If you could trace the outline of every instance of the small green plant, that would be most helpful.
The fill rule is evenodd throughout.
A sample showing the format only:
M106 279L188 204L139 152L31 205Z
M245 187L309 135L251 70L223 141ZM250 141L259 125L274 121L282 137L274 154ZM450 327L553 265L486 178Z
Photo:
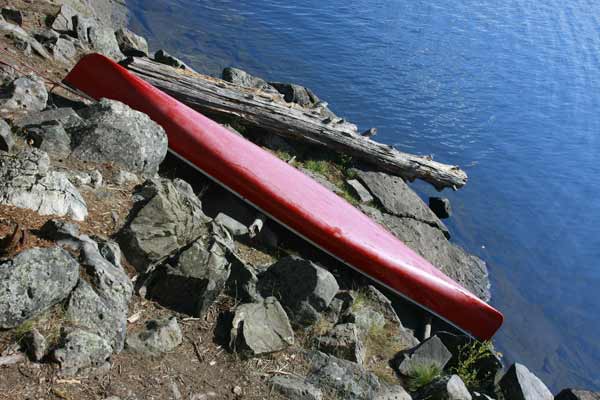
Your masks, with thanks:
M310 160L306 160L304 164L305 168L314 172L324 175L326 175L328 171L329 167L327 161L322 160L318 160L308 159Z
M441 375L442 371L440 367L436 364L427 364L418 364L414 366L408 375L408 383L407 387L409 391L414 392L425 386L433 381Z
M464 345L459 348L457 365L451 369L451 372L459 376L470 390L477 390L484 386L485 381L489 381L491 378L491 372L480 371L476 366L484 359L494 355L494 350L491 341L482 342L474 341Z
M24 322L17 327L13 330L14 340L19 343L24 339L27 334L31 332L34 326L32 319Z

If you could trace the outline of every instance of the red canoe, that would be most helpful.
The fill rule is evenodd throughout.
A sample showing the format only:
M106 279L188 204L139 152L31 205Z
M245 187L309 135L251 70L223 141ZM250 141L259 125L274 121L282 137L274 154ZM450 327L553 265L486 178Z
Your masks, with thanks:
M146 114L164 128L168 136L170 150L198 170L299 235L346 264L467 333L483 340L491 338L504 321L502 314L463 288L405 245L385 229L341 198L293 167L245 139L235 134L132 74L124 68L102 55L92 54L82 59L65 79L65 83L80 90L97 99L106 98L120 101Z

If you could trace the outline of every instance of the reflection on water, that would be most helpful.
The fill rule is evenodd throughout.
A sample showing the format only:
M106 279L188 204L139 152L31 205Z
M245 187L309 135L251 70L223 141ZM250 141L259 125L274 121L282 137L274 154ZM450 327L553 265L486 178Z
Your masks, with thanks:
M599 389L600 341L600 298L594 291L600 287L600 201L600 136L600 62L600 3L584 0L538 2L531 0L397 1L320 1L286 2L241 0L212 2L195 0L131 0L133 29L149 37L152 48L164 47L202 71L217 75L224 66L237 66L272 80L291 81L309 86L335 110L364 128L378 127L380 140L417 153L433 154L436 160L462 165L470 175L470 185L455 193L444 193L452 200L455 213L449 224L457 242L490 262L494 302L508 317L497 341L508 360L519 360L527 365L555 390L570 385ZM432 189L417 183L421 194L430 194Z

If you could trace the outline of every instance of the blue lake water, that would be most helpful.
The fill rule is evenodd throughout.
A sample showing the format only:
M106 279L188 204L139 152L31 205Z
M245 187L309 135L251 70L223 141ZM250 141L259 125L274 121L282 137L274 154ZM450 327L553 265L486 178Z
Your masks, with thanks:
M522 361L555 391L567 385L600 390L600 55L600 2L589 0L504 0L436 0L278 1L127 0L133 11L131 28L149 38L152 49L164 48L189 62L200 71L218 75L224 66L236 66L268 79L300 83L313 89L334 111L365 128L378 127L377 139L418 154L432 154L436 160L461 165L471 177L468 186L456 192L443 192L453 201L454 215L448 222L454 241L488 261L492 282L493 304L506 314L506 323L497 336L497 345L508 361ZM424 197L435 192L425 184L414 185Z

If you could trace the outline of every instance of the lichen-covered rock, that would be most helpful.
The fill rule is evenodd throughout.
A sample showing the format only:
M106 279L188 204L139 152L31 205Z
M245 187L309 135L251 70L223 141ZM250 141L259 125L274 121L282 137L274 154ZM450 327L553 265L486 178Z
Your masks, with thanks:
M274 376L269 381L269 383L274 390L287 398L291 400L323 400L323 395L321 390L310 383L308 383L305 379L293 376Z
M201 203L197 197L192 194L177 189L173 182L165 180L149 180L136 192L141 202L146 202L132 218L119 237L119 243L128 261L140 271L145 271L149 264L156 262L195 241L202 236L208 237L208 228L207 223L211 221L202 211Z
M517 400L553 400L553 395L544 383L536 376L532 373L523 365L515 363L508 370L499 382L499 386L506 399Z
M275 297L268 297L263 301L256 303L242 304L236 308L231 331L231 347L238 351L248 350L253 354L257 355L270 353L282 350L289 346L294 344L294 335L287 316L287 315Z
M55 16L53 22L52 20L51 28L56 31L63 32L69 32L74 30L73 18L77 15L77 12L71 7L69 5L63 4L60 9L59 13Z
M147 297L155 300L162 305L176 311L196 316L202 315L217 298L224 288L230 272L227 256L227 249L218 226L211 224L206 237L197 240L166 264L157 269L148 285Z
M435 366L442 371L450 359L451 359L452 355L437 336L433 336L414 348L400 354L397 363L397 368L400 373L405 376L410 376L411 374L416 368L424 366Z
M16 154L0 153L0 204L11 205L18 207L31 209L42 215L68 216L79 221L84 220L87 215L86 203L80 194L63 173L49 171L49 159L46 153L36 149L28 149Z
M344 359L355 362L359 364L364 364L366 353L366 349L360 337L359 332L355 324L349 323L337 325L325 335L314 338L314 347L320 351Z
M126 28L122 28L114 32L121 52L127 56L138 57L148 57L149 51L148 43L144 37L138 35Z
M4 329L16 327L28 319L32 318L67 298L79 278L79 264L64 250L55 246L55 248L36 248L24 251L12 259L0 264L0 328Z
M307 380L310 383L328 392L334 392L337 398L349 400L373 400L381 388L378 378L372 373L355 363L337 358L317 351L313 351L308 354L308 359L310 363L310 368Z
M240 86L250 88L259 89L265 92L278 93L276 89L261 78L252 75L240 69L231 67L226 67L222 72L222 79L228 82L233 83Z
M69 63L74 62L77 56L77 49L75 44L73 40L70 40L59 37L55 41L47 43L47 47L49 47L55 59L64 63Z
M358 180L354 179L351 179L346 181L346 182L354 191L359 198L362 204L363 203L368 203L374 200L373 196L369 193L369 192Z
M35 147L43 151L54 154L68 156L71 151L71 139L62 125L56 121L50 121L39 125L33 126L28 126L25 130L26 139Z
M23 128L28 126L39 125L50 122L58 122L66 129L82 124L84 120L71 108L66 107L62 108L58 108L46 110L39 112L30 112L14 120L14 125L18 127Z
M42 45L33 37L28 34L24 29L17 25L7 22L0 18L0 34L8 38L12 39L18 49L29 55L33 51L45 59L50 59L49 55Z
M418 400L472 400L472 397L461 378L457 375L452 375L450 376L445 376L437 379L424 387L419 389L416 393L413 394L413 399Z
M0 119L0 151L8 152L12 152L13 148L15 144L10 127L4 120Z
M0 109L11 111L42 111L46 106L48 98L48 93L42 80L34 75L30 75L17 78L9 84L0 89Z
M126 343L128 349L140 353L150 355L159 355L173 350L182 343L183 335L175 317L167 319L149 321L145 324L145 328L140 331L128 334Z
M167 140L164 130L146 115L130 108L122 103L105 99L81 111L80 115L85 120L85 124L68 129L72 139L73 147L72 156L82 160L97 162L114 162L132 171L150 175L155 174L167 151Z
M251 266L247 264L232 252L228 252L227 257L230 263L230 272L228 280L226 284L228 294L234 298L244 303L258 302L264 300L257 288L258 280L257 271Z
M330 272L310 261L294 256L288 256L276 262L259 278L259 290L263 298L272 295L278 298L286 309L294 323L300 325L311 325L319 320L321 312L325 311L338 291L339 287L335 278Z
M283 95L286 102L292 102L304 107L311 107L320 102L320 100L311 90L296 84L290 83L270 82L270 85Z
M54 358L60 365L62 375L70 376L95 372L106 372L110 367L110 360L112 353L112 348L103 338L93 333L87 332L83 330L76 330L69 333L62 339L62 343L53 353Z

